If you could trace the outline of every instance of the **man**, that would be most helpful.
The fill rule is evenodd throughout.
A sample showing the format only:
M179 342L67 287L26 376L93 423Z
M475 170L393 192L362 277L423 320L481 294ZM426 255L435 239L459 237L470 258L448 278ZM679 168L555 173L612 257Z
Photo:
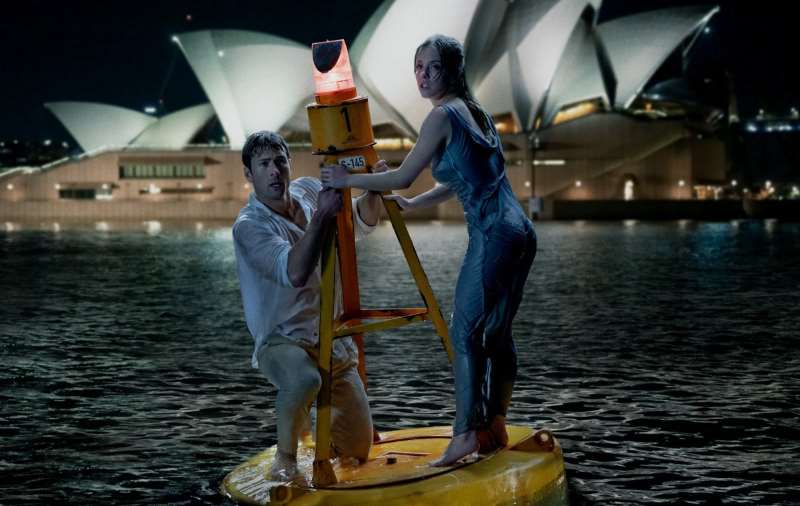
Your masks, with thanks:
M308 177L291 180L290 155L285 141L276 133L261 131L249 136L242 151L245 177L254 189L233 226L233 232L238 274L247 326L255 341L252 363L278 390L276 402L278 449L270 474L274 481L286 481L298 477L296 459L297 443L321 384L317 364L320 282L319 260L325 236L335 230L335 217L343 205L338 190L323 189L319 179ZM332 416L331 434L335 454L364 461L367 457L372 443L372 423L365 391L357 371L358 351L350 338L334 340L333 349ZM358 239L373 230L380 214L380 194L369 192L354 200L354 227Z

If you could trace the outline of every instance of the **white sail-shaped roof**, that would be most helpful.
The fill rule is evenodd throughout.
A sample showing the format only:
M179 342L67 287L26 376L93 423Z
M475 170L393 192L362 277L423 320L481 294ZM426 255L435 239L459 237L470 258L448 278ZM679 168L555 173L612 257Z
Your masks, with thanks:
M482 53L479 58L471 55L470 59L482 66L473 76L476 83L476 97L493 114L511 112L524 130L532 129L536 118L543 113L545 100L567 44L584 11L591 4L585 0L519 0L510 4L504 13L504 18L497 29L495 40L481 47L476 43L469 45ZM508 108L509 96L513 103L512 110L499 110ZM498 24L495 17L489 19L493 26ZM470 33L477 33L477 29L473 26Z
M484 78L481 84L475 92L476 98L490 115L512 114L517 124L521 124L517 111L514 95L518 93L524 93L520 90L514 91L514 84L517 82L512 74L512 67L518 70L518 61L512 65L511 59L517 56L513 53L505 53Z
M543 111L541 127L545 128L551 124L559 110L565 106L590 99L600 98L609 106L603 79L603 75L598 58L598 50L592 26L583 21L576 24L567 46L562 56L548 92Z
M215 108L232 147L241 147L249 134L259 130L278 130L284 128L307 130L307 120L303 119L304 107L313 100L312 58L310 48L289 40L262 33L232 30L216 30L179 35L178 39L185 54ZM393 121L378 99L371 97L370 107L374 124ZM370 96L369 90L356 76L356 83L362 95Z
M518 112L521 118L527 118L527 122L522 123L523 129L531 130L535 121L541 114L546 96L559 63L575 26L587 5L586 0L561 0L547 12L528 34L527 33L515 48L520 58L523 82L530 101L530 111L520 108Z
M419 96L413 72L413 57L417 46L430 35L440 33L455 37L463 42L467 34L478 0L402 0L381 7L368 25L367 32L357 38L354 62L360 77L374 96L378 94L382 102L391 105L392 112L398 114L404 121L402 128L416 132L430 109L430 103Z
M394 5L394 0L384 0L374 12L360 30L353 42L348 48L351 64L357 65L381 22L390 8Z
M118 149L131 146L167 149L180 149L186 146L197 133L214 115L214 111L210 104L203 104L180 110L160 118L112 105L87 102L54 102L44 104L63 124L85 152L90 152L103 149Z
M135 147L144 147L168 149L180 149L186 146L202 127L207 124L214 115L214 111L210 104L206 103L177 111L160 118L157 122L153 123L134 139L131 145Z
M352 45L348 50L356 85L360 95L368 97L372 122L375 125L389 123L393 124L408 135L416 136L416 132L407 121L378 90L372 87L369 81L362 78L359 72L359 64L364 52L370 43L373 35L386 14L394 3L394 0L385 0L373 13L359 32Z
M215 30L187 33L176 36L179 44L213 106L233 148L242 147L248 134L261 129L277 130L292 117L296 110L313 92L310 49L287 39L262 33L234 30Z
M309 125L307 113L305 108L297 108L295 112L282 126L282 128L291 132L309 132ZM313 102L313 97L309 97L307 101L309 103Z
M477 6L464 43L465 57L465 70L469 86L475 90L489 71L493 68L499 59L506 51L506 36L500 37L503 32L503 26L510 3L503 1L499 2L495 0L481 0ZM558 0L546 0L553 2Z
M705 25L711 17L718 11L718 7L698 6L695 7L671 8L645 12L612 20L599 25L598 30L606 46L618 80L616 99L616 106L627 109L653 75L680 43Z
M84 151L89 152L102 149L125 147L138 135L148 127L157 122L157 118L140 112L112 105L88 102L62 101L46 103L43 105L54 114L65 127Z
M438 32L464 41L468 79L475 95L492 115L511 113L524 131L548 127L563 106L598 97L618 107L627 107L672 50L707 21L716 9L693 7L646 12L608 22L598 28L595 23L602 0L518 0L511 2L496 0L385 0L370 17L349 50L355 79L360 94L370 98L373 124L392 123L414 137L431 105L419 96L412 70L414 49L426 38ZM182 34L176 38L212 104L233 148L241 147L247 135L256 130L307 129L302 109L313 97L310 48L282 38L262 33L233 30L215 30Z
M245 137L241 119L231 90L223 71L215 41L210 31L195 32L185 33L174 37L209 99L232 146L239 146L243 144Z
M295 43L285 44L268 43L264 44L226 47L220 59L223 71L234 97L245 136L260 130L278 130L291 118L297 109L307 105L309 96L313 95L312 60L310 49ZM231 138L231 147L235 146Z
M498 3L491 0L483 0L476 14L481 16L473 20L473 24L470 28L470 40L466 41L469 52L466 63L471 64L467 71L471 79L470 84L476 89L482 86L484 77L492 71L504 54L516 47L525 35L529 33L533 28L560 0L520 0L506 4L502 10L502 20L498 21L500 14L500 9L490 10L491 6L496 8Z

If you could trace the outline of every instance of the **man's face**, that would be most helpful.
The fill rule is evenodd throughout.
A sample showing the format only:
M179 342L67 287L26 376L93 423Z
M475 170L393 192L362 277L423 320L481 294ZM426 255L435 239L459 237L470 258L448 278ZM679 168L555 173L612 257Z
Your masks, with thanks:
M253 155L251 159L250 168L245 167L245 177L252 184L257 196L261 200L283 200L288 192L291 170L288 156L280 149L265 148Z

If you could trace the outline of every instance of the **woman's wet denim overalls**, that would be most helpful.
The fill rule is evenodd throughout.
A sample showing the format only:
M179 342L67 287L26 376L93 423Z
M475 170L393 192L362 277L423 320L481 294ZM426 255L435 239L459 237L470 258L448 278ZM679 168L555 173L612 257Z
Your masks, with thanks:
M497 415L505 415L509 405L517 370L516 350L511 333L511 325L520 303L526 279L536 252L536 237L533 226L515 197L505 173L505 164L499 137L493 126L489 140L452 106L441 105L450 117L451 137L439 160L434 160L433 177L455 193L463 206L468 227L469 243L457 282L450 334L455 353L454 362L456 412L453 433L457 435L489 423Z

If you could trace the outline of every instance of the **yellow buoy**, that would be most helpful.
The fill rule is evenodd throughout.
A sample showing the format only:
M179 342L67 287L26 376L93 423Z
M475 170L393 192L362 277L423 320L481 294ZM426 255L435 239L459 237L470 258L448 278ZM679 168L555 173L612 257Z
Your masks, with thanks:
M352 335L358 345L360 334L392 328L423 320L432 322L450 359L453 352L445 322L395 201L384 200L384 205L425 305L417 308L363 309L360 303L349 187L341 191L344 207L337 217L337 236L329 235L322 249L322 269L318 365L322 382L316 404L318 448L306 443L298 450L298 467L302 476L290 484L268 481L277 448L271 447L235 468L222 482L222 493L236 502L247 504L329 505L333 506L378 504L382 506L455 504L481 506L521 504L554 506L567 504L564 464L560 446L549 431L517 426L508 427L509 442L506 447L486 455L471 457L450 467L431 467L430 463L444 452L453 435L450 427L404 429L381 434L380 442L374 444L366 464L331 458L331 352L333 339ZM313 152L324 157L324 162L344 164L351 172L370 172L377 162L367 98L357 96L344 40L316 43L311 47L314 58L315 102L307 107ZM334 268L337 255L341 274L343 316L334 315L335 297ZM364 353L359 344L359 373L365 381Z
M508 426L509 443L506 448L446 468L430 467L429 463L444 451L451 437L451 427L414 428L383 433L381 442L374 444L368 461L362 465L336 460L333 466L339 482L324 488L311 486L314 448L303 444L298 451L298 466L305 479L305 483L281 483L269 481L267 477L275 454L275 447L270 448L237 467L224 479L221 488L224 494L238 503L257 505L267 504L314 505L433 505L451 504L464 505L567 505L564 464L560 446L548 430L535 431L527 427Z

